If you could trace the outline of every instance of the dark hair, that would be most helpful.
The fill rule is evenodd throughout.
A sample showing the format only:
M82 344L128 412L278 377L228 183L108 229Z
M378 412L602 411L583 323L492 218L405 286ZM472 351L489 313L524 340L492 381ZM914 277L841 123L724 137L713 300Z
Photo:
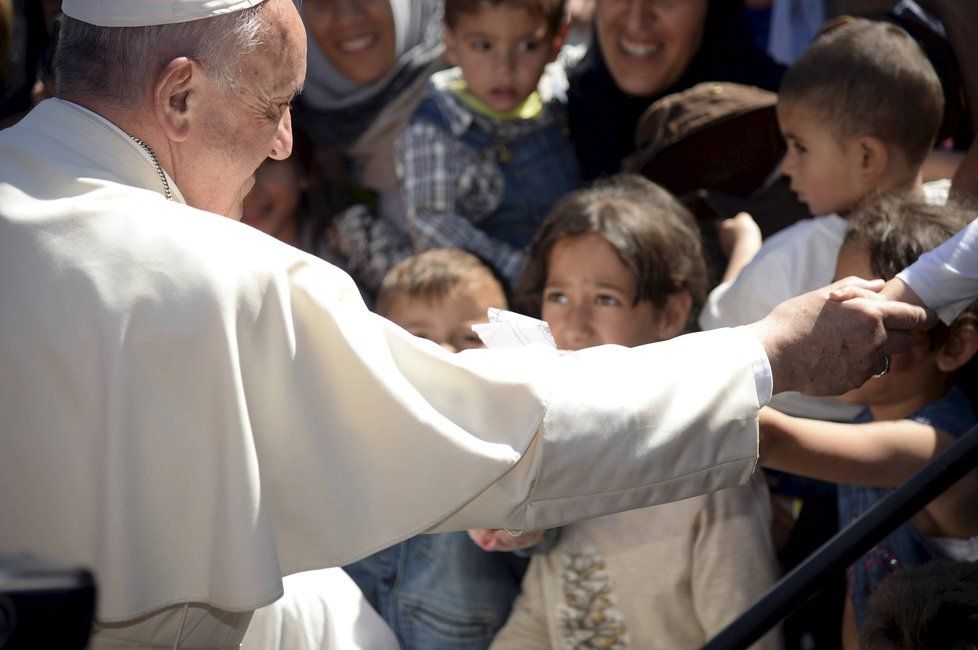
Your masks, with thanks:
M690 322L706 295L707 277L699 231L692 215L667 191L645 178L632 174L619 174L597 181L589 187L571 193L555 204L537 234L531 247L529 259L518 288L518 305L528 313L539 314L543 289L547 279L550 253L560 239L594 233L601 235L635 276L637 289L634 302L646 300L661 309L670 296L687 290L693 299Z
M885 280L891 279L925 253L938 246L970 223L975 213L974 207L960 202L950 202L944 206L932 205L916 199L886 193L864 202L850 215L845 244L855 244L866 248L871 269L876 276ZM927 332L932 349L940 348L957 329L965 326L978 327L978 300L963 310L950 326L940 323ZM978 357L974 357L955 372L955 383L968 392L973 402L978 395L975 390L978 385Z
M940 82L932 66L919 46L903 29L891 23L857 19L847 19L817 38L784 75L779 91L779 102L801 104L829 127L838 139L867 135L876 137L896 148L911 166L919 167L933 145L943 118L944 98Z
M4 82L3 75L13 36L13 7L10 0L0 0L0 87L2 87Z
M860 646L865 648L903 650L973 650L978 648L978 563L936 560L917 566L906 568L889 575L869 598L867 616L860 632Z
M434 249L406 258L392 268L384 278L379 290L375 311L382 315L388 312L394 298L399 295L405 295L410 298L429 300L438 300L453 296L460 291L477 291L485 289L498 291L502 301L500 307L505 309L505 292L491 269L475 255L461 249L451 248Z
M555 34L561 26L564 16L565 0L446 0L445 4L444 17L445 24L451 28L455 28L461 15L477 13L487 7L493 7L505 5L524 9L532 14L543 18L547 21L549 34Z

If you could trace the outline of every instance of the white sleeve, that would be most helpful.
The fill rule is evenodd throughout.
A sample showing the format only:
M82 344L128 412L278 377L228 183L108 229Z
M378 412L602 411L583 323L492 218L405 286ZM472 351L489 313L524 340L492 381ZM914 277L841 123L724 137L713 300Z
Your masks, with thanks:
M965 307L978 298L978 218L939 247L923 255L913 264L896 276L914 290L927 306L935 310L943 322L950 324Z
M679 500L747 481L756 463L756 412L759 405L754 367L759 343L749 330L738 328L688 335L669 341L630 349L616 346L602 346L555 358L551 398L541 430L519 464L449 519L439 525L438 530L484 526L488 523L516 531L541 529L632 508Z

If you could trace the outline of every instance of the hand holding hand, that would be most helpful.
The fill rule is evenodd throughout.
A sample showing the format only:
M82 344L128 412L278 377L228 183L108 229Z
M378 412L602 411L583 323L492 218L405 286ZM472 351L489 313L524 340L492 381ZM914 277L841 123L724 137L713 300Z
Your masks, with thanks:
M839 395L863 383L886 366L885 357L909 351L913 345L914 338L910 330L926 327L930 318L922 307L882 299L877 295L884 287L882 280L868 281L853 277L784 302L763 319L751 325L764 346L771 364L775 393L791 390L811 395ZM856 297L840 302L832 298L830 294L845 288Z
M511 551L529 548L536 545L543 538L545 531L540 531L514 536L502 529L469 529L468 533L473 542L485 551Z

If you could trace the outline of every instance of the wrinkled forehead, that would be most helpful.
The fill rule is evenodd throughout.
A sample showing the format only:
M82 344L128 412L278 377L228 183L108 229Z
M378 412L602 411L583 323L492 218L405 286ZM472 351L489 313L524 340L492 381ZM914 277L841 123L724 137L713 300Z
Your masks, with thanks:
M265 23L265 28L261 43L251 55L245 73L257 76L268 76L269 80L268 86L274 95L294 95L300 91L305 77L306 55L306 42L305 33L297 7L298 3L293 0L266 0L262 9L262 17ZM259 79L246 81L260 81Z

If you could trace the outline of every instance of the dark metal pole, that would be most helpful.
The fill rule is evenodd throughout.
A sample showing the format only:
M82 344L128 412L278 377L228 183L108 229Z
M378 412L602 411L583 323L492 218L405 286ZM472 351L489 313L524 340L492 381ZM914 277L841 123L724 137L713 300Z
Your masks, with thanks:
M976 426L858 519L837 534L780 581L747 611L725 628L704 646L704 650L734 650L748 647L815 592L823 582L845 568L896 528L978 465L978 426Z

